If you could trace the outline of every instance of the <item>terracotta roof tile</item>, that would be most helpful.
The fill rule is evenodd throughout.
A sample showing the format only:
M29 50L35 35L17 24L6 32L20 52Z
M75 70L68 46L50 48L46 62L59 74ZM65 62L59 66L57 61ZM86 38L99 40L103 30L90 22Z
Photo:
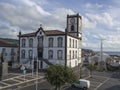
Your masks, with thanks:
M49 30L45 31L45 33L47 36L51 36L54 35L52 36L57 35L64 35L65 33L65 32L57 30ZM36 32L32 32L34 33L29 33L20 35L20 37L31 37L35 36Z
M45 34L49 36L54 35L65 35L65 32L57 30L47 30L49 31L45 31Z

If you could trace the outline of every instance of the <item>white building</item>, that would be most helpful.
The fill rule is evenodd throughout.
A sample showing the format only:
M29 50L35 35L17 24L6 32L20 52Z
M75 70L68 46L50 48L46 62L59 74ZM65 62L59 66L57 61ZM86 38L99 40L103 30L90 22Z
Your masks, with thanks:
M81 42L82 34L81 30L82 24L82 19L80 15L78 14L74 15L67 15L67 27L65 31L65 32L58 30L44 30L41 26L36 32L24 34L19 33L20 53L20 63L22 64L26 64L27 67L31 67L31 61L33 57L34 57L39 60L39 68L41 69L45 68L50 64L58 64L65 65L70 67L74 67L78 65L81 61Z
M8 43L4 41L0 41L0 63L2 60L2 56L4 53L5 61L5 62L9 62L10 61L14 62L18 62L18 46L14 44Z
M104 62L110 64L112 60L111 56L108 54L107 53L102 53L102 59L101 59L101 54L100 53L95 54L94 56L89 57L89 63L91 63L94 64L99 62ZM102 61L101 61L102 60Z

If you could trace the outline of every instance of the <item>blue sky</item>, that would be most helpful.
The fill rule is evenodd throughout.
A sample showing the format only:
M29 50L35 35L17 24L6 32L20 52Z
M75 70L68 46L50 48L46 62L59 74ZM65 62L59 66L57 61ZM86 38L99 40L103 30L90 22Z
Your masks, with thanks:
M100 50L100 40L98 39L102 38L106 40L103 41L103 49L106 51L120 51L120 0L0 0L0 37L15 38L17 38L18 31L22 31L22 33L26 33L36 31L39 27L40 24L42 24L45 30L46 29L58 29L63 31L66 27L66 15L69 14L74 14L79 13L82 17L82 24L83 22L82 32L83 38L82 45L84 48L88 48L96 50Z

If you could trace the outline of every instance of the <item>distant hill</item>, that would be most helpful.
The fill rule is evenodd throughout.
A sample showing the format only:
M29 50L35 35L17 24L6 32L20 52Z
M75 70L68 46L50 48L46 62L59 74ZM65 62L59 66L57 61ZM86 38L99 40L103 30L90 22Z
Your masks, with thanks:
M82 56L87 55L94 55L95 53L93 50L89 49L82 48Z
M95 53L93 50L89 49L82 48L83 53L84 52L91 53Z
M15 39L4 38L0 38L1 43L2 42L6 42L5 43L18 46L19 40Z

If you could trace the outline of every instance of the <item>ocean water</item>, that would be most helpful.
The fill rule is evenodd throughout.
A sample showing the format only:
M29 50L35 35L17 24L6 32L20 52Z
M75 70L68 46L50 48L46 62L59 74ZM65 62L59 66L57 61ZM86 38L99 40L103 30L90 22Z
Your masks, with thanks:
M115 55L120 56L120 52L110 51L103 51L103 53L106 53L110 55ZM97 53L100 53L98 50Z
M106 51L108 52L103 52L108 54L111 55L115 55L120 56L120 52L110 52Z

